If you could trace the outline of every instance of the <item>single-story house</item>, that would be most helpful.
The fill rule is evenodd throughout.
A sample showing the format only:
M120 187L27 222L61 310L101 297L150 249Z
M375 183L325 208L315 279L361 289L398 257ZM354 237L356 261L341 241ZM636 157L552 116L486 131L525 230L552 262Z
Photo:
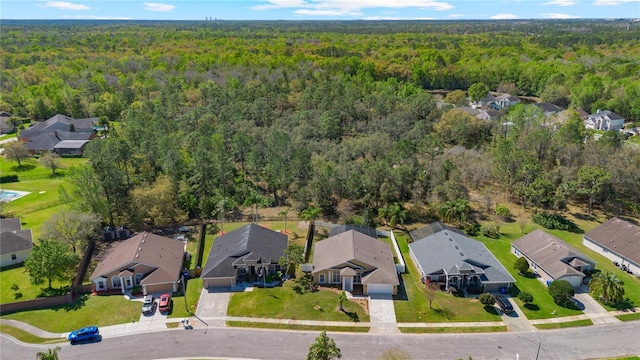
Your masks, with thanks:
M510 94L504 93L506 94L502 94L495 97L492 107L493 107L497 110L505 109L515 105L521 102L520 99Z
M355 286L361 285L363 294L367 295L376 294L396 295L399 281L391 249L389 245L377 239L355 230L349 230L315 243L314 245L312 270L313 282L320 284L336 284L346 291L352 292Z
M54 152L62 156L79 156L83 155L84 149L89 140L62 140L54 146Z
M584 122L587 129L603 130L608 131L620 131L624 124L625 118L611 111L607 110L600 111L599 108L595 114L590 114Z
M4 267L24 262L25 260L30 254L33 247L32 234L30 229L22 229L21 221L20 218L4 218L0 220L0 267Z
M83 151L84 147L91 139L95 138L95 134L87 132L75 132L57 131L57 130L50 133L43 133L39 134L34 137L29 139L21 137L21 141L23 141L26 149L32 154L41 154L45 152L55 152L62 155L66 155L71 152L74 155L78 155L78 150ZM62 147L58 147L60 143L63 143Z
M142 232L129 239L112 243L98 264L90 278L96 292L118 290L124 293L136 286L141 286L143 294L161 292L173 293L177 291L184 259L184 244L180 241L146 232Z
M0 134L5 134L10 133L16 130L15 128L9 121L13 115L12 114L5 111L0 111Z
M584 245L610 259L620 267L637 275L640 275L640 226L631 223L616 217L613 217L596 228L584 234L583 241Z
M528 261L530 266L541 278L547 282L555 280L566 280L575 287L580 287L585 276L584 271L595 269L596 262L570 246L560 239L537 228L535 231L523 236L512 243L511 248L511 252L518 257L524 257Z
M215 239L207 258L206 264L201 274L204 288L217 287L231 287L235 286L239 276L262 277L280 270L279 259L283 256L288 244L288 236L279 232L264 228L256 224L250 224L220 236Z
M552 115L557 114L565 110L565 109L552 103L546 102L539 102L541 103L537 103L533 104L542 110L545 117L548 117Z
M416 239L409 246L410 255L424 281L444 284L446 291L452 286L459 289L468 286L472 286L484 292L495 292L507 289L516 281L499 261L493 255L484 244L441 225L428 225L426 230L419 229L415 234L430 234L425 237Z

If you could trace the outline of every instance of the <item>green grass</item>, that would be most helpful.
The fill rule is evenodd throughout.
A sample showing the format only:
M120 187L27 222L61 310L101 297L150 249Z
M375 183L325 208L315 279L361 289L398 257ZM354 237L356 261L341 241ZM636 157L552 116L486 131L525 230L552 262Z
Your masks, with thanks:
M32 285L30 282L29 275L23 266L1 270L0 273L0 303L7 303L35 299L38 295L42 293L42 289L47 286L47 284L39 285ZM71 284L71 279L67 282L53 281L51 286L55 288L60 288ZM19 288L17 292L18 293L22 294L22 296L18 298L15 296L16 292L10 289L13 284L17 284Z
M502 321L494 307L486 309L477 299L457 297L444 292L439 292L432 304L434 309L430 309L419 274L408 253L407 235L395 232L395 236L406 263L406 272L401 275L403 286L399 287L398 296L399 300L394 301L397 322L465 322Z
M4 319L11 319L21 321L50 332L61 333L67 332L82 327L94 325L99 326L106 326L136 321L140 319L141 303L137 301L127 301L122 295L102 296L91 296L87 295L79 298L77 302L68 306L62 306L49 309L34 310L14 313L1 316Z
M615 316L622 321L631 321L640 320L640 313L634 313L632 314L627 314L621 315Z
M584 320L579 320L567 322L556 323L542 324L538 324L534 326L539 329L556 329L574 327L578 327L589 326L593 325L592 321L589 319L582 319Z
M187 300L187 305L190 311L195 314L202 288L202 280L199 278L188 279L186 296ZM172 296L173 306L171 312L168 316L168 318L184 318L190 315L188 311L185 308L185 300L184 296Z
M370 318L360 305L348 301L344 303L345 312L339 311L339 294L333 290L322 289L316 292L299 295L292 290L293 281L286 281L282 287L270 288L257 288L253 291L232 294L227 312L228 316L244 316L260 318L330 321L352 321L369 322Z
M369 332L370 327L329 326L315 326L307 325L289 324L267 323L250 322L232 321L227 321L226 324L230 327L255 328L270 329L298 330L311 331L319 331L342 332Z
M501 332L507 332L507 326L479 326L477 327L400 327L399 330L403 333L478 333Z
M0 332L10 336L18 340L26 343L37 344L53 344L57 343L66 342L66 339L62 338L42 338L34 335L21 329L6 325L0 325Z

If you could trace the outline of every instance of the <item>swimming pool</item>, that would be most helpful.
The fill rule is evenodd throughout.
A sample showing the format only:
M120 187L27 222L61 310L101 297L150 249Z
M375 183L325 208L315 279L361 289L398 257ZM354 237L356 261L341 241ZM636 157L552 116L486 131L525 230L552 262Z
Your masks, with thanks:
M7 190L0 190L0 201L3 202L9 202L17 199L26 195L30 194L30 192L19 191Z

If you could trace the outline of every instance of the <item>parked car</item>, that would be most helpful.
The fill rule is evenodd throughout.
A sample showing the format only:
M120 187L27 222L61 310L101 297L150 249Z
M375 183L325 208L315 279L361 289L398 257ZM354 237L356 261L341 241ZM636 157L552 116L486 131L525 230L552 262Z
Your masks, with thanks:
M181 226L180 228L179 226L179 231L185 233L190 232L190 231L189 227L185 226Z
M146 315L148 314L152 314L154 312L155 308L155 299L153 295L149 295L145 296L144 301L142 308L142 313Z
M514 309L512 305L507 298L496 298L496 303L502 311L503 313L508 314L513 313Z
M158 308L161 313L165 313L170 311L171 299L171 295L169 294L164 294L160 296L159 304L159 308Z
M89 326L73 331L69 333L67 338L70 343L73 344L80 342L87 341L93 341L98 340L100 336L98 326Z

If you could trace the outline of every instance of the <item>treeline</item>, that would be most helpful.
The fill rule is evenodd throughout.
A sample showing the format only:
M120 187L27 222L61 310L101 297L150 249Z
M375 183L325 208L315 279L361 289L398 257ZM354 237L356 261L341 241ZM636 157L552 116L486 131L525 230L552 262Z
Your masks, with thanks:
M437 216L442 203L479 196L490 206L499 187L525 206L562 210L569 200L583 202L586 206L601 205L614 212L639 211L639 152L622 147L622 139L614 133L596 142L588 137L579 118L573 117L555 133L535 107L519 106L507 115L515 125L507 131L498 123L482 121L462 113L438 108L425 88L466 89L473 83L485 83L491 90L506 89L515 94L536 95L560 105L592 110L608 108L632 120L640 120L639 29L614 22L536 22L326 22L188 22L3 24L1 108L21 116L43 119L60 112L75 117L98 116L115 122L107 140L91 141L86 150L89 166L72 170L64 195L82 209L99 213L110 223L162 224L189 218L221 217L245 207L289 205L300 211L311 206L321 209L325 217L341 217L343 221L369 222L380 214L412 204L410 215L417 219Z

